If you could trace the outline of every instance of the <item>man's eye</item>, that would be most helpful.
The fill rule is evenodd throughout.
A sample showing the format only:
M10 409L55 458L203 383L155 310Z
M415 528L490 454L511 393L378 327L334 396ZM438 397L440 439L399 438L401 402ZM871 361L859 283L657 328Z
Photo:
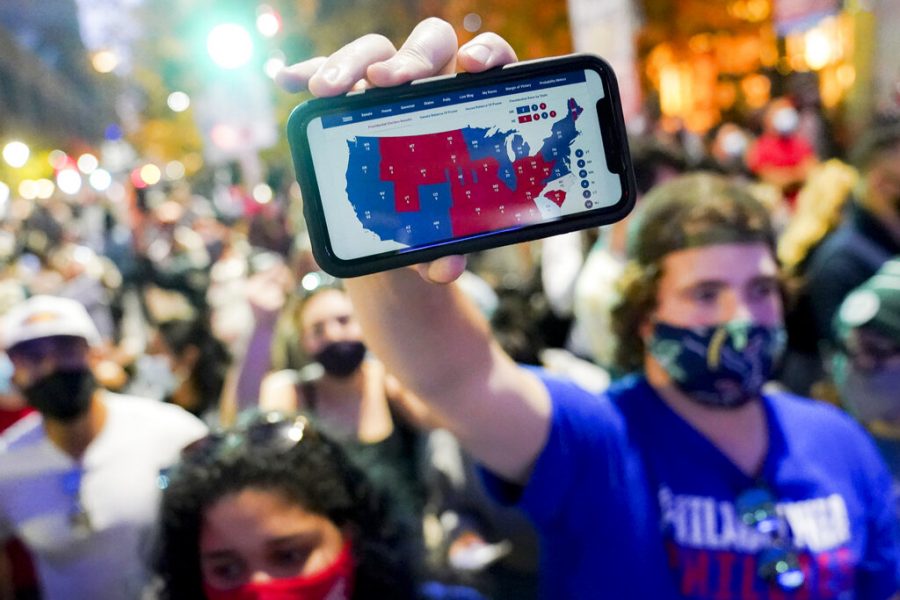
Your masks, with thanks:
M718 292L717 288L707 287L700 287L694 289L691 293L691 297L696 301L707 303L715 301L718 296Z
M754 283L751 289L751 293L754 298L766 298L774 294L778 293L779 288L777 282L773 281L763 281Z

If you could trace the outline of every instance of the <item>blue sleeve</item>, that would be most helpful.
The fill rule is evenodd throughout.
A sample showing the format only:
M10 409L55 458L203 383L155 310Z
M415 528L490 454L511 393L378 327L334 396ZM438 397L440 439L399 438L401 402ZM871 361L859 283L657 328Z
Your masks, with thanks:
M486 470L482 470L487 489L494 499L506 504L514 504L525 511L539 528L550 527L561 518L565 508L581 503L584 495L604 496L596 493L599 488L607 489L613 478L609 476L616 472L615 464L622 454L615 449L613 433L621 419L607 398L588 391L567 380L556 377L542 370L535 370L536 375L542 380L550 395L552 407L550 432L546 444L537 459L530 477L524 488L517 488L518 494L510 494L510 485Z
M869 481L869 497L870 505L868 529L869 534L864 555L859 566L857 588L862 599L883 600L890 598L900 589L900 521L896 512L894 496L892 490L892 478L888 469L871 440L867 439L861 444L865 452L864 459L870 459L873 467L867 471L874 474Z

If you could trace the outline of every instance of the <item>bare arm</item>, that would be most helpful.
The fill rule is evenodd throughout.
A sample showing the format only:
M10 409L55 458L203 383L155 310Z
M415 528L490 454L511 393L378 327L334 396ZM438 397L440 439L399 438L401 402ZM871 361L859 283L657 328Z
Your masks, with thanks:
M435 411L468 452L496 473L512 481L524 482L546 439L549 422L550 404L545 389L536 378L524 371L505 354L493 338L488 325L477 310L455 285L437 285L426 282L412 270L402 270L346 281L368 341L375 353L404 384Z
M256 274L249 278L246 285L247 297L253 312L254 324L245 350L229 369L220 400L220 418L222 425L231 426L239 412L259 405L266 409L265 404L262 400L264 379L271 369L272 363L272 347L279 316L285 304L287 290L293 287L289 271L282 263L270 269Z
M464 260L456 256L418 267L422 276L409 268L348 280L346 284L370 347L400 381L441 416L465 450L497 474L512 481L526 482L537 455L545 444L549 428L550 400L542 384L508 358L493 338L486 321L455 285L439 285L425 281L448 282L457 278L464 268ZM514 52L506 42L494 34L482 34L457 51L457 36L450 25L435 18L420 23L398 53L387 39L373 34L359 39L327 58L313 59L289 68L278 77L284 87L297 90L307 88L318 96L337 95L359 85L389 86L440 73L452 72L457 62L466 71L479 71L516 60Z

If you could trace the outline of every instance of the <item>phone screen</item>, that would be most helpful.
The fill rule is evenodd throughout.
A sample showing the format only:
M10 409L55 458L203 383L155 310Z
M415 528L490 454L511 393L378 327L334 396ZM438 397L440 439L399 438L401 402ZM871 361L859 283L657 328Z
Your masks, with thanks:
M602 210L622 201L622 176L608 166L601 133L597 106L606 94L599 74L591 69L577 69L422 97L330 113L311 119L306 131L332 251L338 259L347 260L523 228L579 213Z

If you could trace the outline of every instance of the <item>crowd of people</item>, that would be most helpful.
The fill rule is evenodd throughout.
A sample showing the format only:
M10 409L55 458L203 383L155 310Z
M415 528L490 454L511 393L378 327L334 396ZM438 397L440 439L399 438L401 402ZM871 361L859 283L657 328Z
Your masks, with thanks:
M595 598L900 598L900 172L900 117L883 117L836 155L808 98L780 97L761 112L759 126L727 122L692 143L653 127L631 141L639 197L634 214L609 227L342 281L319 271L290 213L298 211L284 185L271 206L227 214L184 182L135 191L130 204L97 197L32 203L14 197L0 226L0 341L4 355L0 367L0 530L7 549L0 566L0 598L90 599ZM480 71L516 60L504 39L483 33L461 47L450 24L431 18L419 24L399 50L381 35L364 36L331 55L287 67L278 77L285 90L335 96L358 85L389 86L453 70Z

